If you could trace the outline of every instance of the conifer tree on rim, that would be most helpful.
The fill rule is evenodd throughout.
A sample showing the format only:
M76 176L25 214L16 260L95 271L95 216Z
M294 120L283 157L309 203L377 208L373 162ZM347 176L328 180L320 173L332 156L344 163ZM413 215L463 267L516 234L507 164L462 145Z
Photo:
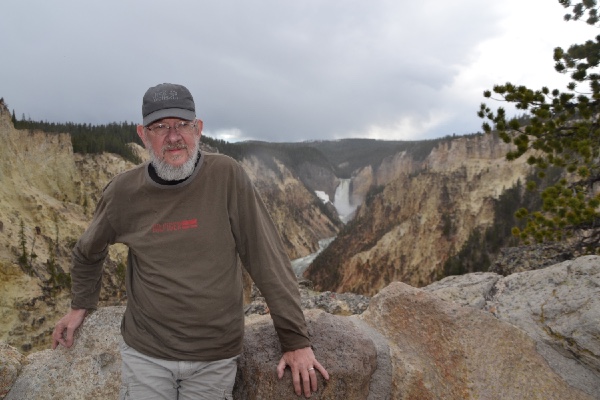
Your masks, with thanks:
M512 232L526 243L563 240L576 237L579 249L587 253L599 252L600 239L600 35L582 44L573 44L566 50L560 47L554 49L555 68L558 73L569 74L572 79L565 90L542 88L535 91L525 86L508 83L496 86L484 92L484 97L507 102L526 112L527 118L508 117L505 109L501 107L494 111L483 102L477 115L484 119L483 128L485 132L496 131L505 142L515 144L515 149L507 154L507 159L512 160L528 153L528 163L536 167L541 177L550 166L562 167L565 177L553 185L541 189L542 210L532 211L522 208L515 214L527 222L523 229L514 228ZM564 16L565 21L577 21L582 20L591 25L600 25L597 0L584 0L574 3L568 0L558 0L560 4L571 11ZM534 184L528 183L529 189L536 189Z

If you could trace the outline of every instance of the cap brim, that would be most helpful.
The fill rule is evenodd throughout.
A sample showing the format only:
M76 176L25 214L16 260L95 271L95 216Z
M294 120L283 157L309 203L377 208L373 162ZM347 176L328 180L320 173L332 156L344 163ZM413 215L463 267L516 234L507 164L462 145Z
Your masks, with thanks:
M143 118L143 125L146 126L158 120L165 118L179 118L185 120L191 120L195 119L195 112L190 110L178 108L169 108L167 109L161 109L149 114Z

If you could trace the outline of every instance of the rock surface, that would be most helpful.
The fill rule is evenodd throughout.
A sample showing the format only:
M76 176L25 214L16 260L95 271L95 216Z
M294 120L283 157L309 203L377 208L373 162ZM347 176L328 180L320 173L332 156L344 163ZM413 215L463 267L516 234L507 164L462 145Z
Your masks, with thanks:
M501 249L500 254L490 267L488 272L493 272L505 276L518 272L540 269L565 261L574 259L576 252L573 246L562 242L560 243L545 243L526 246L512 247Z
M596 390L598 366L598 301L600 257L589 256L541 270L520 273L504 278L496 274L473 274L444 280L435 286L419 289L397 282L391 284L371 299L367 310L360 316L335 316L317 309L305 312L316 355L332 376L329 382L319 381L320 388L312 399L416 399L530 399L559 400L600 399L600 391ZM122 307L105 307L91 315L78 334L79 339L73 349L45 350L29 356L6 399L116 399L119 391L120 356L117 345ZM234 399L297 399L292 389L289 371L281 382L276 377L276 366L280 356L279 345L269 317L255 315L247 318L243 354L240 360ZM6 359L7 351L14 353L14 349L0 348L0 358ZM564 368L574 368L573 360L580 366L570 376Z
M546 400L587 399L592 397L570 386L555 373L536 350L535 342L522 331L493 317L489 313L438 299L424 291L398 282L391 284L372 299L369 309L360 317L377 329L389 340L393 371L391 399L542 399Z
M99 310L87 318L85 324L78 333L76 343L72 349L46 350L29 355L21 373L7 396L6 400L32 400L53 399L70 400L93 399L118 399L120 384L119 324L124 311L124 307L106 307ZM377 351L371 339L354 325L348 318L335 316L319 310L313 310L306 313L308 327L315 353L333 377L326 384L321 377L319 381L320 390L311 397L317 399L363 399L367 397L373 373L377 367ZM235 399L287 399L297 398L293 391L289 369L281 381L277 379L276 367L281 356L277 337L269 316L255 315L247 320L243 354L240 358L235 390ZM2 359L7 352L2 350Z
M593 396L600 399L600 256L585 256L536 271L516 273L506 277L492 273L480 273L449 277L426 287L425 291L434 293L443 299L489 311L498 318L520 328L536 341L538 351L547 361L553 370L569 383Z
M120 371L121 360L118 348L118 343L121 337L119 327L124 307L108 307L100 309L89 316L83 326L77 333L77 339L75 344L70 350L60 347L55 350L45 350L33 353L28 356L22 371L6 398L10 400L19 400L26 399L30 400L55 399L73 400L80 399L117 399L121 382Z
M320 389L312 395L311 399L367 399L372 376L377 367L377 352L373 341L347 318L335 316L321 311L314 310L306 312L309 334L315 354L320 363L325 366L331 377L327 383L318 373L318 384ZM282 380L277 379L276 367L281 357L278 339L269 316L253 316L246 324L246 333L244 341L244 352L240 360L234 393L234 398L248 400L277 399L288 399L297 398L291 386L291 371L287 369Z
M26 358L15 348L4 343L0 343L0 398L4 398L13 385L16 380Z
M360 314L366 310L369 304L370 298L366 296L350 293L320 292L315 292L310 281L303 279L299 279L299 289L301 297L301 307L306 310L313 309L320 309L334 315L353 315ZM245 315L257 314L264 315L269 313L268 308L264 298L253 283L250 295L249 302L245 307Z

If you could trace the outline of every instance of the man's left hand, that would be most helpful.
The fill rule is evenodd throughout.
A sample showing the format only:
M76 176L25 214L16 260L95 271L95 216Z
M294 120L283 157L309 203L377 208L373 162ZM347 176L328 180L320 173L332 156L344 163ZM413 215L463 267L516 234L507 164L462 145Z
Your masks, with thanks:
M278 377L280 380L284 374L285 367L289 366L291 370L294 389L296 394L300 397L303 388L305 397L310 397L312 392L317 391L317 380L316 371L319 371L325 380L329 380L329 374L321 364L317 361L311 348L307 347L284 353L277 367Z

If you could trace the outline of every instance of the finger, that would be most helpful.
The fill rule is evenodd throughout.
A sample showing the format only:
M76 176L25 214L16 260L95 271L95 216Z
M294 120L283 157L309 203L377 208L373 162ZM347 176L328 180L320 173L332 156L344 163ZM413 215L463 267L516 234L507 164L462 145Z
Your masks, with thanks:
M302 384L304 391L305 397L310 397L312 392L311 393L310 375L308 370L304 370L301 372L302 378Z
M292 379L295 393L299 396L302 394L301 380L300 373L297 369L292 369Z
M52 337L53 341L52 342L52 349L55 350L59 343L57 339L57 335L56 328L53 332Z
M309 374L310 384L312 392L316 392L318 388L318 383L315 368L313 367L311 367L308 372Z
M53 339L52 349L54 350L55 349L60 345L61 345L66 348L64 340L61 338L59 339Z
M286 365L287 365L285 361L282 357L277 367L277 372L279 380L280 379L282 379Z
M62 324L58 323L55 328L52 335L53 340L52 349L56 349L57 346L64 343L62 336L62 334L64 330L64 328Z
M66 332L66 338L65 345L68 349L69 348L73 345L74 339L74 332L75 330L71 327L67 327Z
M324 378L325 380L329 380L329 375L326 369L316 360L314 362L314 366L321 374Z

